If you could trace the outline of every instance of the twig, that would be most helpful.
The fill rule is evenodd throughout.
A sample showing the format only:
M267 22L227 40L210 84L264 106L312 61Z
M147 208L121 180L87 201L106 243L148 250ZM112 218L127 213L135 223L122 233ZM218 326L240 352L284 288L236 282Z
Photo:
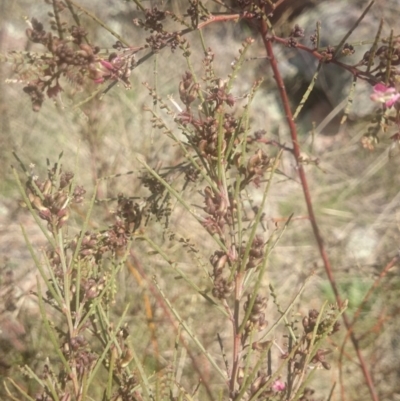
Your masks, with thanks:
M303 191L313 232L319 249L326 273L339 306L343 303L340 296L326 249L319 228L314 211L306 175L301 160L301 153L296 126L294 122L289 100L287 92L275 58L272 43L273 38L268 36L268 28L264 19L261 23L260 31L269 60L280 95L282 102L293 145L293 153L296 161L296 165ZM350 333L351 340L356 351L359 362L372 399L374 401L379 401L373 382L360 349L356 338L353 333ZM346 314L343 312L343 320L347 330L352 326ZM320 60L324 57L316 51L305 48L312 53ZM351 67L346 69L352 71Z

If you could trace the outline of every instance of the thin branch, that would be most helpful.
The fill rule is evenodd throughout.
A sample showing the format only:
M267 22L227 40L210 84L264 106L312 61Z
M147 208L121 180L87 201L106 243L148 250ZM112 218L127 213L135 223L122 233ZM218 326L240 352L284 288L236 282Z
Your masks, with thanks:
M293 145L293 153L296 161L296 165L303 191L313 232L319 249L326 273L339 306L343 304L333 273L332 268L316 218L306 175L301 160L301 151L298 138L297 128L294 122L289 100L287 92L281 75L279 70L277 61L274 55L272 44L273 37L268 37L268 28L265 21L261 21L261 26L260 31L269 60L280 95L282 102ZM351 340L355 349L368 388L373 401L379 401L372 379L360 349L354 333L350 333ZM343 312L343 320L347 330L352 326L346 314ZM324 57L316 51L306 48L309 51L315 55L320 60Z
M353 32L358 26L366 15L374 3L374 0L372 0L368 5L356 22L354 24L350 30L348 31L339 44L336 48L334 53L332 58L336 58L342 47Z

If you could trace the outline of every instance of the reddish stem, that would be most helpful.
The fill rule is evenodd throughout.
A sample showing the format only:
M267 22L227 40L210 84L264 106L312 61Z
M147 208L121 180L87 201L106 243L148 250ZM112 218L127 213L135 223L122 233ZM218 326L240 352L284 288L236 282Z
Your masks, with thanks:
M368 72L360 70L356 67L341 62L336 59L333 59L325 62L327 64L329 63L334 64L346 70L352 74L352 75L368 81L372 81L377 82L379 81L374 75ZM309 53L319 61L323 61L326 60L326 54L321 54L318 50L310 48L299 43L296 46L296 48ZM287 46L288 42L287 39L275 36L271 36L271 40L272 40Z
M281 97L286 118L290 131L293 147L293 154L296 161L296 165L303 190L306 204L315 239L317 243L327 276L329 280L337 301L338 305L342 305L342 301L334 278L332 269L316 219L313 208L312 201L306 176L303 166L300 159L301 153L298 138L296 125L295 125L286 89L275 58L272 45L272 37L268 37L268 28L264 19L261 23L260 31L271 67L273 71L275 80ZM370 392L371 397L373 401L379 401L371 376L368 370L354 333L350 330L350 337L356 352L366 383ZM346 314L343 314L343 321L348 331L351 327L351 324Z

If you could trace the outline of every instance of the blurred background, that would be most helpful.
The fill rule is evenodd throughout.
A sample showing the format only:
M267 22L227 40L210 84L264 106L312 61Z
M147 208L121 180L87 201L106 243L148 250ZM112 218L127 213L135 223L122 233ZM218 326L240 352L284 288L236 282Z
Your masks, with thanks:
M138 156L154 168L173 166L182 161L180 152L165 135L151 126L151 115L143 110L143 106L154 107L143 82L148 82L166 100L170 94L179 102L178 84L188 65L179 50L165 49L132 71L131 79L132 89L127 90L120 84L113 87L101 100L97 98L73 110L72 106L82 101L98 88L95 84L85 86L83 91L65 82L63 94L55 101L46 99L40 112L33 113L29 97L22 91L24 85L14 77L25 66L9 58L0 64L0 251L1 255L0 288L0 373L7 376L17 363L40 364L44 354L39 316L35 299L30 293L36 288L36 273L21 232L21 224L25 227L31 242L37 250L45 245L45 240L26 209L20 207L20 197L10 165L19 166L12 152L42 177L46 175L46 158L53 164L62 152L62 169L75 171L78 183L85 186L89 197L97 179L118 174L122 176L101 181L97 195L100 200L115 197L121 190L128 196L144 196L147 192L136 178L139 174ZM352 78L349 73L331 65L324 65L320 73L316 85L298 119L298 124L314 205L342 297L349 299L349 316L354 313L366 293L389 261L399 252L399 182L400 152L389 158L390 138L396 130L381 135L371 150L364 148L361 142L378 107L370 101L371 86L362 82L357 83L346 123L340 124L350 93ZM284 219L293 213L293 221L273 253L268 276L285 303L285 294L292 294L314 270L315 274L298 308L299 321L312 308L319 309L324 299L334 301L313 237L293 159L288 154L283 158L280 175L268 200L264 220L266 236ZM215 53L216 76L226 77L242 43L248 36L254 36L255 41L233 90L235 96L243 96L257 78L265 79L253 103L251 118L252 131L265 130L267 138L291 146L278 94L259 38L252 27L242 21L208 25L203 32L206 45ZM381 399L400 400L400 369L398 296L400 292L397 265L380 283L371 300L365 305L355 329ZM296 23L305 30L304 45L311 46L309 38L315 31L317 22L321 22L321 46L336 45L359 18L368 1L287 1L273 18L276 34L286 38ZM0 2L0 54L5 55L10 51L44 52L42 47L28 42L25 32L27 25L25 18L37 18L48 29L50 7L43 0ZM356 64L369 48L383 17L383 37L388 37L391 29L397 30L400 3L396 0L378 0L348 40L355 48L355 54L343 60L346 64ZM142 45L147 34L132 23L141 16L133 2L109 0L100 3L83 0L78 3L108 25L133 46ZM306 53L276 45L276 54L294 110L306 91L317 68L315 60ZM358 367L352 346L348 342L341 371L336 366L325 373L327 382L314 384L326 390L337 380L340 371L346 384L348 400L368 399L368 392ZM207 306L183 292L175 290L173 274L165 272L163 279L175 303L182 306L212 350L217 350L214 327L202 327L197 313L207 313ZM177 208L171 223L182 237L194 242L205 265L209 256L206 235L188 223L185 214ZM91 41L102 48L111 48L116 39L82 12ZM119 296L122 303L135 299L144 291L128 270L121 279L123 290ZM104 202L96 206L94 228L106 227L113 202ZM191 60L196 72L202 73L202 51L196 52L200 45L200 37L194 33L187 36L193 50ZM146 5L170 9L178 15L186 14L185 0L142 2ZM143 350L149 342L146 326L137 316L143 308L138 304L133 308L130 318L137 328L136 336L143 337ZM155 232L154 237L170 252L184 252L164 239L162 232ZM164 267L162 260L158 265L146 266L146 275L159 274ZM196 275L191 260L182 253L182 263L187 272ZM203 3L213 12L223 12L224 7L210 0ZM332 361L339 356L342 343L339 338L332 346ZM139 259L145 264L146 247L138 243L136 250ZM162 312L155 308L155 317L163 326ZM202 271L198 278L200 287L207 282ZM193 190L193 202L202 203Z

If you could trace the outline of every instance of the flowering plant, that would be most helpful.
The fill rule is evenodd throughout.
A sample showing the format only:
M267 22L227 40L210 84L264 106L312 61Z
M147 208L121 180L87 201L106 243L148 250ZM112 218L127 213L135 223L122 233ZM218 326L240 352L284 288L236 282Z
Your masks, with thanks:
M373 88L374 93L370 95L371 100L375 101L376 102L384 103L386 107L391 107L396 103L397 103L400 98L400 93L393 87L387 86L381 83L377 83Z

